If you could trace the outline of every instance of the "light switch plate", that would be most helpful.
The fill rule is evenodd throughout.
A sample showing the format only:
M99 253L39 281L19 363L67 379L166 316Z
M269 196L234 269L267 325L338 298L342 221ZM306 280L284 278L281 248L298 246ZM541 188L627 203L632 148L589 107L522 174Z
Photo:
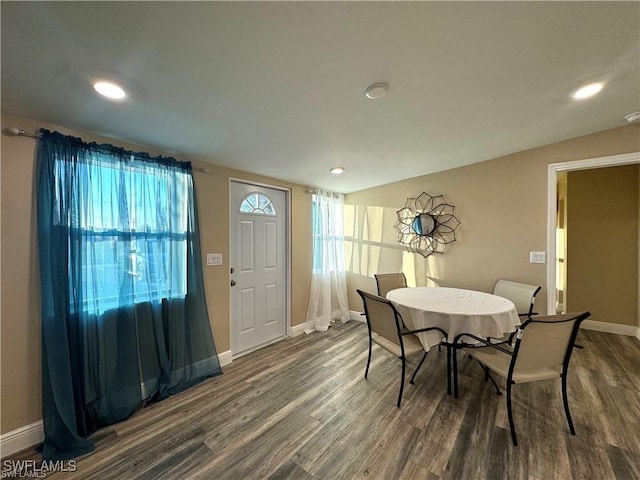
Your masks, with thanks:
M534 251L530 252L530 263L538 263L542 264L546 263L546 255L544 251Z
M209 253L211 254L207 254L206 259L207 266L219 266L223 264L223 255L220 253Z

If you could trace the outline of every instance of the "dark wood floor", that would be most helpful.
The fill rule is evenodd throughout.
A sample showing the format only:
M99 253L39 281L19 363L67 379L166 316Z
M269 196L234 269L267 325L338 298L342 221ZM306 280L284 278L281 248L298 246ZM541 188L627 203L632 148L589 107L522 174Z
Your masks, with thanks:
M497 396L475 363L461 358L460 399L446 395L446 353L431 351L413 386L407 383L401 409L395 408L400 370L399 360L376 347L368 381L363 378L367 352L366 326L361 323L335 324L329 331L288 339L243 357L224 368L225 373L175 397L142 409L128 420L95 433L96 451L77 460L77 471L47 475L47 479L173 479L194 478L244 480L255 479L380 479L384 480L407 479L640 479L640 342L635 338L582 330L578 339L585 348L575 352L568 386L577 436L570 436L562 410L559 380L515 387L514 408L520 446L512 447L509 433L504 396ZM13 458L39 459L35 452L26 452Z

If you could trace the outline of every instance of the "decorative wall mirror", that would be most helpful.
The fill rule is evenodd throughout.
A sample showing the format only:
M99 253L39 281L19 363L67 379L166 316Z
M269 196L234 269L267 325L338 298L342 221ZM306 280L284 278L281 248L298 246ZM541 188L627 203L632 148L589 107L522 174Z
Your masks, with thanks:
M422 213L414 217L412 224L412 228L415 233L422 236L431 234L434 230L436 226L436 220L428 213Z
M434 253L444 253L446 246L456 240L455 232L461 222L454 215L455 207L446 202L443 195L432 196L424 192L419 196L415 198L408 197L403 208L397 211L397 221L394 226L399 234L398 241L407 247L409 251L420 254L425 258Z

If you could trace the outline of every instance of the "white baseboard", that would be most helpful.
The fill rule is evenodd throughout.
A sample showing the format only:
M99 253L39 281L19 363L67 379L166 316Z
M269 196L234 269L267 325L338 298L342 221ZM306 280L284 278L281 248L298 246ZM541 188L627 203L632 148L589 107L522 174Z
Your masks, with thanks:
M25 426L4 434L0 435L0 457L4 459L8 456L39 444L44 441L43 421L39 421L32 424ZM229 350L218 354L218 359L221 367L232 363L233 357L231 350ZM298 329L302 334L303 328L293 327Z
M218 354L219 361L221 366L224 366L232 363L234 357L231 350L227 350L229 351L222 352ZM304 323L302 324L288 327L287 334L290 337L295 337L304 333ZM282 337L274 340L265 344L259 346L255 348L244 352L236 356L236 358L247 354L251 352L264 347L270 344L281 340L287 337Z
M635 336L640 339L640 327L629 325L616 324L591 320L586 320L581 323L581 328L588 330L600 331L603 332L631 336Z
M0 435L0 457L5 458L26 449L30 448L43 442L44 438L43 423L41 420L32 424L25 426L4 434Z
M224 366L232 363L233 357L231 350L227 350L227 351L219 353L218 356L220 366Z
M362 312L354 311L350 311L350 320L352 320L366 323L366 320Z
M305 325L304 323L301 324L289 327L289 336L292 337L296 337L303 334Z
M32 424L21 427L5 434L0 435L0 457L4 459L8 456L12 455L26 449L30 448L43 442L44 438L43 422L39 421ZM233 356L230 350L218 354L218 359L221 366L232 363Z

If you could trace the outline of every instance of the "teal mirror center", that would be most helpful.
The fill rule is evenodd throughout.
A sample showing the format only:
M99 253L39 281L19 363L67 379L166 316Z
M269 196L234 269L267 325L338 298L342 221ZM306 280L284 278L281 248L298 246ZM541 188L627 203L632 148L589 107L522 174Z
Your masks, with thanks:
M412 223L412 228L417 235L422 236L426 236L430 234L434 231L436 224L435 220L432 216L427 213L423 213L416 216Z

